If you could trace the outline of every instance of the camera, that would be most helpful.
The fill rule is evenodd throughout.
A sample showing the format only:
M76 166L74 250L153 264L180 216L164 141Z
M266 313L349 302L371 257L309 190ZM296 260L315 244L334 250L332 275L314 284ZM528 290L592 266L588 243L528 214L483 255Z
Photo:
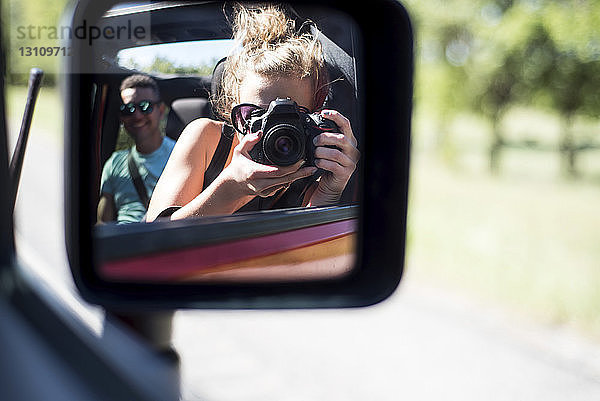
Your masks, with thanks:
M311 114L298 107L296 102L288 98L278 98L271 102L266 112L259 116L252 116L248 122L250 132L254 133L262 129L263 134L260 140L249 153L252 159L258 163L279 166L289 166L303 159L306 161L305 166L314 166L314 158L315 146L312 139L323 132L340 132L337 126L333 121L325 119L318 113Z

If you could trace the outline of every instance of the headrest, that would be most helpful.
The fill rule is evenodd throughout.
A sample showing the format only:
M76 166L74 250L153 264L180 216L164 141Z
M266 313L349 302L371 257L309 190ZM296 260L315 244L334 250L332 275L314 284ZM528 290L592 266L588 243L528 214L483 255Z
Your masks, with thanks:
M174 100L171 105L171 109L167 118L166 135L176 140L177 140L185 126L195 119L202 117L210 118L211 116L209 103L206 98L198 97L194 97L192 98L183 98Z
M213 70L211 81L211 92L210 99L217 98L220 94L222 89L221 82L225 65L226 57L225 57L218 61ZM211 102L212 109L212 113L215 119L220 119L220 117L218 116L214 107Z
M199 97L195 97L193 98L188 98L176 99L171 105L172 109L182 122L186 125L195 119L202 117L208 117L207 113L208 99Z
M334 109L340 112L350 120L356 137L361 142L359 127L360 127L358 101L358 90L356 76L356 56L354 47L350 50L354 53L350 54L339 46L316 28L313 25L311 28L312 34L316 36L321 43L328 72L330 85L324 108ZM351 34L355 34L351 29Z

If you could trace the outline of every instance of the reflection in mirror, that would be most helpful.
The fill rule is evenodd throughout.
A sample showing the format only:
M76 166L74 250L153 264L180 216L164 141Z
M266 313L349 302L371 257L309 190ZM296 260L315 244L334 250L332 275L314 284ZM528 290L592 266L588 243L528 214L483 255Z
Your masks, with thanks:
M97 23L101 32L110 32L93 43L93 95L91 135L95 135L94 183L97 196L97 223L94 232L97 265L103 280L133 282L260 282L321 280L343 277L353 270L358 210L362 109L360 101L361 34L351 17L323 6L232 6L213 1L200 4L158 3L114 6Z

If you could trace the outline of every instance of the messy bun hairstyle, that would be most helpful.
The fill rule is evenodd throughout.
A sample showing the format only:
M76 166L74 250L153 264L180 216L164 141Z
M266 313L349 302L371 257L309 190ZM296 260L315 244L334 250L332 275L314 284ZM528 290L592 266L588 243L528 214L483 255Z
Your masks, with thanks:
M287 16L280 6L270 4L258 6L235 5L232 24L235 47L225 62L221 83L221 91L213 101L218 116L229 123L231 110L234 104L239 102L239 89L246 76L251 73L266 77L283 78L312 79L314 98L313 109L321 108L328 91L327 76L321 43L310 33L296 27L295 21Z

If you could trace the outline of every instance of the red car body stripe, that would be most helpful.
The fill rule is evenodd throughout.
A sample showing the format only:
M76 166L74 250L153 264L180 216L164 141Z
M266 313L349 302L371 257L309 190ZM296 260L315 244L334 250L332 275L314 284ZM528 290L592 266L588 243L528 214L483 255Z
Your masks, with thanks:
M182 275L195 273L221 265L243 261L248 259L280 253L293 249L309 246L351 234L356 231L356 220L352 219L254 238L245 239L199 247L174 250L161 253L106 262L100 266L100 273L107 280L138 280L159 281L179 279Z

